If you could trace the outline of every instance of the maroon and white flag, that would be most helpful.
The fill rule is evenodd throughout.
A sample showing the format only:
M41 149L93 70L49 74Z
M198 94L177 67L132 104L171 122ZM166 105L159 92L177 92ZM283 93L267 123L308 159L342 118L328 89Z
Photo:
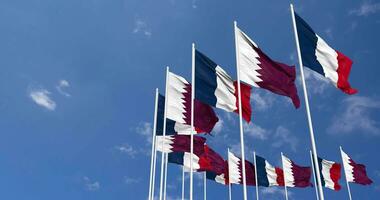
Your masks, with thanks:
M347 181L347 182L351 182L363 185L368 185L372 183L372 181L367 175L366 170L366 166L362 164L358 164L354 161L341 149L341 155L342 157L344 170Z
M312 186L312 185L310 181L311 175L311 168L309 167L303 167L296 164L291 160L285 156L283 155L282 154L283 173L284 171L285 186L288 187L307 187Z
M190 146L191 140L189 135L171 135L169 136L156 136L156 143L157 151L160 151L165 153L180 152L190 152ZM206 141L206 139L202 137L198 136L192 136L194 137L194 141L193 146L194 147L193 151L195 155L202 155L204 152L204 145Z
M228 168L227 183L236 184L243 184L243 182L242 177L243 179L242 170L242 162L241 158L238 157L233 154L234 153L228 152ZM248 185L252 185L252 186L256 185L255 178L255 172L254 165L250 162L246 160L245 159L246 179L246 184Z
M169 72L168 77L168 90L166 95L167 101L167 118L172 120L176 122L174 128L178 134L189 135L191 132L191 85L184 78L173 73ZM197 100L194 100L194 127L197 133L210 133L219 119L216 115L212 107Z

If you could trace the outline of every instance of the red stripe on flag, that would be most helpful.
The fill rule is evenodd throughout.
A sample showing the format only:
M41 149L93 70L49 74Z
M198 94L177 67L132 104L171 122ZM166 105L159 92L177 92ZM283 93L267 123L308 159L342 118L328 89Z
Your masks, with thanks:
M341 186L339 184L339 180L341 177L341 165L338 163L334 163L330 169L330 177L334 183L334 190L338 190L337 191L341 189Z
M338 63L338 70L337 68L338 78L337 87L347 94L351 95L357 93L358 91L350 86L350 84L348 81L349 76L351 69L352 63L351 59L340 52L338 51L336 51L338 55L337 57Z
M249 123L251 120L251 114L252 112L250 102L251 88L252 87L243 83L240 83L241 93L242 99L241 97L242 107L242 115L245 120ZM235 93L236 94L234 94L237 100L236 103L237 109L233 112L238 113L239 113L238 89L237 85L237 81L234 81Z

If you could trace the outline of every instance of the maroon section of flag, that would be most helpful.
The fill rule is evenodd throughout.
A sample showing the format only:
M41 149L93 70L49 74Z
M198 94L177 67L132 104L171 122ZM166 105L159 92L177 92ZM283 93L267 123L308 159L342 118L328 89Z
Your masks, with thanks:
M305 187L312 186L311 182L310 184L311 172L311 168L309 167L302 167L298 165L293 162L292 165L292 170L294 179L294 183L295 187Z
M369 185L373 183L373 181L367 176L366 167L366 166L362 164L358 164L352 159L342 150L341 151L341 152L343 163L345 173L347 181L350 182L352 182L363 185Z
M252 121L251 120L252 111L250 101L251 90L251 86L248 85L243 83L240 83L241 94L242 110L242 117L248 122ZM234 94L237 99L238 100L238 86L237 81L234 81L234 85L236 89ZM239 101L238 101L236 103L237 110L233 111L239 114Z

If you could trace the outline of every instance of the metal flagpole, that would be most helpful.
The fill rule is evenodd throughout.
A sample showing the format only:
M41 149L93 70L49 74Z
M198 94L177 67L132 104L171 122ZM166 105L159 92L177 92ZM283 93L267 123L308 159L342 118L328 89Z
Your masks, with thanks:
M149 195L148 199L152 200L152 193L154 185L153 180L153 176L156 174L153 174L153 167L155 160L154 154L155 152L155 146L156 128L157 113L158 101L158 88L156 88L155 95L155 101L154 116L153 129L152 138L152 142L151 159L150 174L149 191Z
M166 70L166 78L165 95L166 95L165 100L164 118L163 121L163 137L165 137L166 133L166 124L167 110L168 92L168 83L169 67L167 67ZM162 200L163 194L163 186L164 172L165 154L163 151L161 154L161 167L160 188L159 200ZM164 143L164 138L161 143L162 151L165 149L163 147Z
M294 9L292 4L290 4L294 32L296 43L298 57L302 83L304 94L305 104L307 115L310 134L314 163L318 163L317 156L317 152L314 135L311 116L309 105L307 90L304 75L303 66L300 48L295 18ZM317 181L318 185L319 192L319 196L321 200L324 200L324 198L321 180L319 168L316 168Z
M229 152L230 152L228 147L228 154L227 158L228 166L228 174L229 180L228 181L229 195L229 200L232 200L231 185L230 178L230 174L232 173L230 173L229 158Z
M155 139L154 142L155 143L154 150L154 156L153 171L152 183L152 187L151 200L153 200L155 195L155 185L156 169L157 156L156 141L156 137L153 139Z
M185 177L185 170L183 165L182 168L182 200L184 200L184 189L185 179L184 181Z
M206 170L204 173L204 200L207 200L207 188L206 184L207 182L206 177L207 179L206 174Z
M254 162L255 176L256 190L256 200L259 200L259 195L258 180L257 173L257 169L256 165L257 167L256 158L256 153L254 150Z
M164 170L165 168L164 177L164 187L163 191L164 189L163 195L163 199L166 200L167 194L166 196L167 186L167 178L168 174L167 176L168 170L168 153L165 153L165 166Z
M310 157L312 165L313 178L315 187L315 189L317 200L319 200L319 196L318 191L316 180L315 173L315 169L313 168L318 167L320 166L315 165L313 159L312 152L310 149Z
M191 138L190 147L191 151L190 152L190 161L191 159L190 166L190 200L193 200L193 147L194 143L193 139L194 129L194 107L195 89L195 45L196 44L192 43L192 80L191 99L191 127L190 140Z
M343 151L341 145L340 147L340 151L343 165L344 173L346 181L348 193L349 195L349 199L352 200L352 198L350 188L349 183L347 179L346 173L345 172L346 170L344 166L345 166L344 163L343 157L343 153L342 153Z
M239 51L237 37L236 30L237 32L237 23L238 22L234 21L235 45L236 57L237 77L238 91L239 111L239 116L240 136L241 150L241 154L242 164L243 162L242 166L243 182L243 194L244 200L247 200L247 195L246 176L245 159L244 140L243 126L242 115L242 106L240 81L240 75L239 56Z
M286 200L288 200L288 198L287 186L286 181L287 183L286 179L286 174L284 171L283 175L284 173L284 184L285 194ZM281 151L281 157L283 169L285 171L284 169L284 165L283 154Z

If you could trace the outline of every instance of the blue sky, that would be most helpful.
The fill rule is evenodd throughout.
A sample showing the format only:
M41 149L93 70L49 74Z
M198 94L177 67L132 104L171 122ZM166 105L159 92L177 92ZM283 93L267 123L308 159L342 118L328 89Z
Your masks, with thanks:
M0 198L21 200L68 199L76 200L121 199L145 199L148 192L150 149L149 138L152 126L155 88L164 89L165 66L170 65L172 71L190 80L191 52L191 43L195 42L198 49L210 57L236 78L233 32L233 21L237 20L240 28L244 31L272 58L290 64L297 64L288 2L284 1L150 0L69 0L61 1L27 0L0 0L0 176ZM380 194L380 159L376 152L380 141L380 110L378 54L380 43L380 1L327 1L307 0L294 2L297 11L328 43L354 60L350 81L360 92L354 96L347 96L313 73L307 72L307 81L319 155L324 158L341 162L338 148L340 144L356 161L367 165L369 175L374 181L374 185L365 187L351 184L354 199L376 199ZM303 100L300 110L295 110L287 99L259 89L254 89L252 95L253 123L245 126L245 136L248 159L253 159L251 152L255 149L257 153L276 165L280 164L280 151L301 165L310 165L309 156L310 142ZM227 146L238 154L239 136L237 116L218 110L220 121L213 133L214 137L207 137L209 145L226 157ZM168 192L171 200L180 197L180 180L181 172L178 167L170 165L169 169ZM212 182L208 182L208 196L213 199L227 199L227 188ZM289 189L292 199L313 199L314 188L302 189ZM342 191L336 192L324 189L327 199L348 199L345 184L342 178ZM283 199L281 189L260 189L262 197L268 199ZM200 199L202 194L202 183L196 175L196 199ZM240 199L242 188L234 185L233 192L234 199ZM254 199L254 189L249 188L249 198ZM303 94L298 80L299 96L303 99Z

